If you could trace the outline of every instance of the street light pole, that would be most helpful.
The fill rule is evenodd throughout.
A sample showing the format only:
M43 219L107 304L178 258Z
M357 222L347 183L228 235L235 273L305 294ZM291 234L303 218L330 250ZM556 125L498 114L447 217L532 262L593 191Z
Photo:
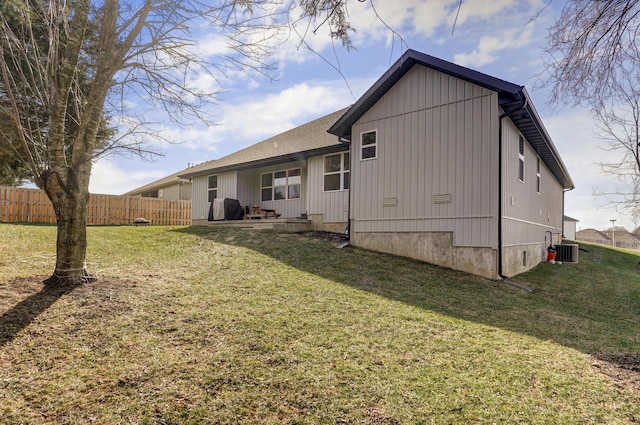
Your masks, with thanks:
M615 223L616 219L612 219L610 220L612 223L612 246L615 247Z

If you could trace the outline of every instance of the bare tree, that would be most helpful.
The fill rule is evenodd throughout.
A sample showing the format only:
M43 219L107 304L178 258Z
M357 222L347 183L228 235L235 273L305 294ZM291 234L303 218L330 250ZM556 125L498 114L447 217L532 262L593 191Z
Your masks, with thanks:
M639 216L640 184L639 128L640 120L640 53L637 43L640 27L640 0L609 0L603 1L567 0L560 16L550 29L546 51L548 77L545 82L551 89L551 102L558 104L582 104L591 108L592 114L597 123L597 131L609 151L619 155L617 160L600 164L603 170L621 182L621 187L607 193L594 194L605 200L606 204L631 217Z
M122 134L109 133L105 117L134 118L125 100L135 96L155 106L164 108L175 121L183 123L191 119L207 120L202 107L215 99L215 92L204 91L193 81L202 73L215 77L231 68L267 73L273 70L268 58L289 23L294 9L299 18L326 25L332 36L349 46L349 25L343 0L303 0L290 2L251 0L221 0L213 2L203 0L77 1L7 0L1 4L0 23L0 116L10 117L11 128L0 133L0 143L13 148L15 155L29 171L35 184L46 192L53 205L57 220L57 252L55 270L45 283L62 285L82 283L93 279L86 270L86 206L90 195L88 190L93 162L102 155L120 151L141 155L157 153L146 141L150 131L143 116ZM197 35L194 31L203 26L216 27L229 52L212 63L200 56L195 48Z
M552 88L552 101L562 103L586 104L590 106L599 106L602 100L610 98L619 87L619 70L640 69L640 55L638 51L637 38L640 25L640 0L607 0L601 1L579 0L568 0L565 4L560 16L549 30L548 41L545 53L549 75L545 82Z
M606 200L606 204L615 207L621 214L625 214L636 221L639 213L640 187L640 88L636 87L638 76L632 71L625 73L619 70L617 78L611 85L613 91L609 99L602 99L599 104L593 106L592 114L596 121L597 136L602 140L608 151L614 153L617 159L613 161L599 163L604 172L614 177L620 182L621 186L612 191L594 194Z

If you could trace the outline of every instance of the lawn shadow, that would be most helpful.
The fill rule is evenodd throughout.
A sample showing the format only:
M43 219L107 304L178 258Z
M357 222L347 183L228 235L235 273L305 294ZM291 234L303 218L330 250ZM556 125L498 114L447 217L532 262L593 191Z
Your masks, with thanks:
M543 270L517 276L513 280L533 288L533 292L527 292L499 281L486 279L411 259L356 248L336 249L339 239L320 241L316 238L298 234L275 234L235 229L192 226L175 231L201 236L219 243L243 247L259 252L300 270L400 302L456 318L533 336L542 340L550 340L588 354L609 353L640 353L640 337L637 331L640 326L640 275L634 268L618 282L614 280L605 284L601 273L611 273L611 260L607 258L595 258L604 254L600 251L584 253L586 261L575 265L555 266L542 263ZM631 254L619 253L620 267L637 267L639 258ZM633 286L624 285L631 280ZM633 284L636 273L639 279Z
M0 316L0 347L4 346L12 341L20 331L24 329L28 326L42 313L55 303L60 297L71 292L75 288L68 286L63 287L48 285L43 285L41 290L28 296ZM33 278L27 279L23 278L19 278L8 282L8 285L21 286L28 282L32 282Z

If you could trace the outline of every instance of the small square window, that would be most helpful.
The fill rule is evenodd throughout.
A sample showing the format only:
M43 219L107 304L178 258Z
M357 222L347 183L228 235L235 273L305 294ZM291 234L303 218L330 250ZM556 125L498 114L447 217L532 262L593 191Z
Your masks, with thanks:
M345 190L349 188L349 153L347 152L342 153L327 155L324 158L324 176L323 191L332 191Z
M324 190L327 191L333 191L340 190L340 175L341 174L338 173L334 174L329 174L324 176Z
M377 130L373 131L367 132L361 134L361 159L364 160L369 159L373 159L377 158Z

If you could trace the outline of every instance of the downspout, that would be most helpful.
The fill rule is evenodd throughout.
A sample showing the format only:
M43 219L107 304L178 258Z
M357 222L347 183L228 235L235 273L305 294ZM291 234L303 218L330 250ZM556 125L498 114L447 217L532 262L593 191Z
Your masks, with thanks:
M504 282L512 286L529 291L530 293L531 289L525 286L508 280L508 277L504 275L503 270L503 216L503 164L503 125L502 123L503 119L521 111L526 108L528 101L526 97L525 97L521 104L517 109L507 112L505 112L499 116L499 123L498 154L499 158L498 169L498 179L499 177L498 188L499 201L498 208L498 275L502 278Z
M562 215L561 219L562 227L562 233L561 237L566 239L565 228L565 219L564 221L565 213L565 205L566 207L565 196L566 192L571 190L573 189L564 189L563 191L562 204Z
M342 137L338 137L338 141L341 143L349 143L349 163L350 161L349 168L349 182L348 199L347 224L345 230L346 239L349 240L351 233L351 196L353 179L352 162L353 155L351 142L347 139L343 139Z

